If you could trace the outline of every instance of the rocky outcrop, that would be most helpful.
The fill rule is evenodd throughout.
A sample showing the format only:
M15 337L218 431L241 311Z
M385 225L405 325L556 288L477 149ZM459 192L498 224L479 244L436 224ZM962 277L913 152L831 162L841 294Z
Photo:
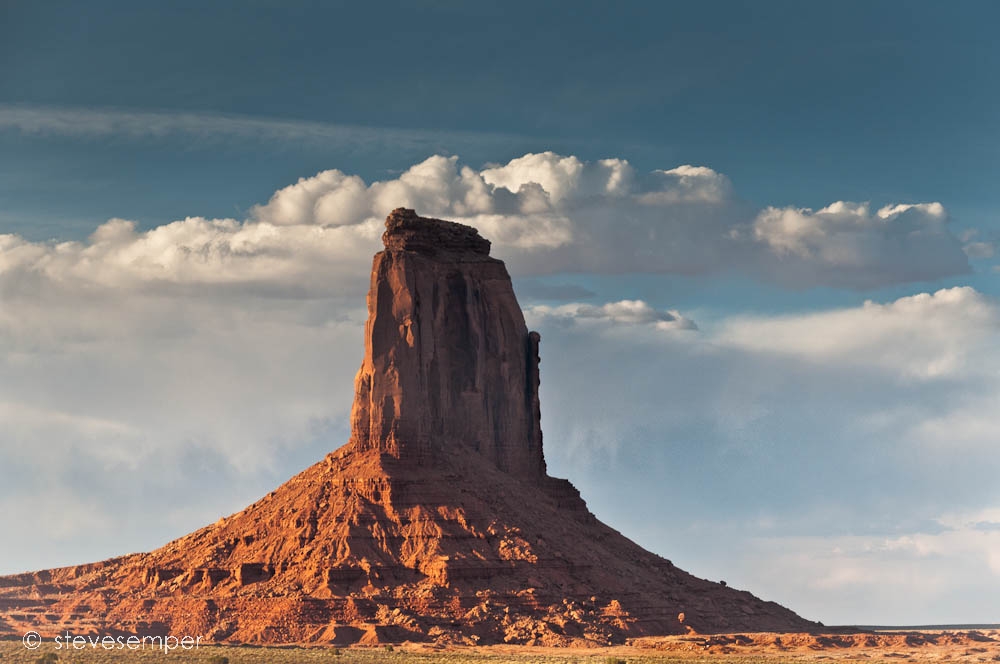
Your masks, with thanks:
M365 356L357 375L350 442L247 508L154 551L76 567L0 577L0 632L18 634L33 629L47 636L70 629L76 633L191 634L215 641L361 643L411 640L459 643L609 644L640 636L731 631L803 631L815 626L781 606L686 573L595 519L570 481L547 476L543 457L539 400L539 335L527 330L503 263L489 256L490 244L473 229L398 209L387 218L383 251L374 257L365 334Z
M490 245L475 229L450 222L418 217L412 210L398 209L389 214L383 239L386 249L375 256L368 299L369 316L365 331L365 358L356 378L351 443L358 451L376 450L413 463L431 463L460 449L474 452L503 470L527 480L545 476L538 402L538 333L529 333L503 262L489 256Z

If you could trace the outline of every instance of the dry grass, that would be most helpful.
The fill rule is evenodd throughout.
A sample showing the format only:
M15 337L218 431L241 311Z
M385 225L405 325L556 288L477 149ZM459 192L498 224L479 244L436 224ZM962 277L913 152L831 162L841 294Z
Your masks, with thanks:
M986 633L975 631L957 633L944 631L850 634L846 635L766 634L702 637L662 637L638 640L630 646L571 649L516 646L464 647L442 647L425 644L406 644L389 647L346 647L318 646L308 647L202 646L196 650L164 652L154 649L136 651L118 650L108 651L88 646L84 650L68 651L47 639L38 650L27 650L19 640L0 640L0 664L189 664L561 664L844 664L848 662L914 664L947 661L951 664L994 664L1000 661L1000 630L991 630Z
M609 664L704 664L722 659L727 664L789 664L805 661L793 658L771 658L732 656L712 657L681 657L650 654L609 654L610 650L578 651L561 651L557 649L521 649L459 648L435 651L422 648L395 647L391 652L383 648L203 646L197 650L166 653L159 651L108 651L89 649L70 652L56 650L51 642L36 650L26 650L20 642L0 642L0 664L35 664L47 653L54 653L58 658L53 664L219 664L371 664L388 662L395 664Z

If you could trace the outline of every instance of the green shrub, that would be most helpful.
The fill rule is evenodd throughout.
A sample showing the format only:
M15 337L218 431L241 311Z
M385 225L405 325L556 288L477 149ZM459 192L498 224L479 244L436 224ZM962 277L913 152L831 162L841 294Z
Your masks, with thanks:
M390 644L386 644L385 647L385 651L388 652L393 652L394 650L393 646Z
M229 664L229 658L224 656L218 655L213 655L208 660L208 664Z

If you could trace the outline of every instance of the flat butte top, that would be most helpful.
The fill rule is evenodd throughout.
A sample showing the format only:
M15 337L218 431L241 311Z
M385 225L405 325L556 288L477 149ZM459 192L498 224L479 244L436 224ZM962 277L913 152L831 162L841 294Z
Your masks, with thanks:
M386 230L382 237L386 249L390 251L409 251L444 260L459 261L475 261L490 260L491 242L480 235L477 229L459 223L419 216L413 209L397 208L390 213L386 220Z

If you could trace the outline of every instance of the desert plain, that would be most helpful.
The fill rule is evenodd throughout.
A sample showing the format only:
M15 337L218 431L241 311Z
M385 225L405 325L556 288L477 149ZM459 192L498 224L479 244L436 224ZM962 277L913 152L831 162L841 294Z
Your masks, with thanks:
M813 662L1000 662L1000 626L986 629L959 629L844 632L823 634L799 633L749 633L718 635L694 635L637 638L621 646L594 648L570 648L496 645L479 647L408 643L365 647L285 646L209 645L191 651L166 653L155 649L135 652L107 651L88 647L70 654L57 652L53 643L47 642L35 650L28 649L18 640L0 640L0 661L15 664L69 662L81 664L106 664L114 662L234 664L292 664L393 662L397 664L640 664L718 662L731 664Z

